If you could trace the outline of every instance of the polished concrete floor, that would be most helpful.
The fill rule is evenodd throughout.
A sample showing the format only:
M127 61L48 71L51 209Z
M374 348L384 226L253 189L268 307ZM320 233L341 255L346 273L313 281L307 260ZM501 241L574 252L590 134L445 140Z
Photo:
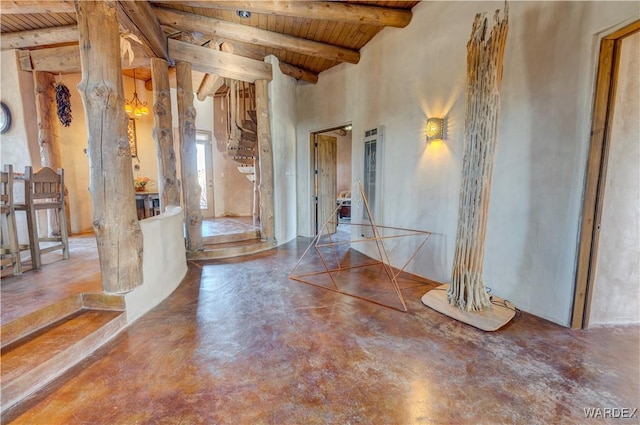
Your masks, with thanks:
M584 408L640 408L640 330L637 326L572 331L524 313L496 333L485 333L456 322L421 305L420 298L430 286L406 280L401 287L410 312L403 313L288 279L287 275L311 240L300 238L274 250L245 258L190 265L188 274L181 286L163 303L130 326L126 331L49 389L3 419L14 424L510 424L575 424L611 422L611 420L586 420ZM637 417L616 423L639 423Z
M63 260L61 249L42 255L42 269L32 270L29 251L22 251L23 275L13 276L11 267L1 270L0 301L0 322L5 324L47 306L63 300L69 296L81 293L94 293L102 291L101 276L95 237L93 233L85 233L72 236L69 240L70 255L68 260ZM254 229L251 217L222 217L203 219L203 236L240 233Z
M259 229L259 223L257 226L253 224L253 218L244 216L232 216L228 217L208 218L203 219L202 226L202 237L240 233L257 229Z

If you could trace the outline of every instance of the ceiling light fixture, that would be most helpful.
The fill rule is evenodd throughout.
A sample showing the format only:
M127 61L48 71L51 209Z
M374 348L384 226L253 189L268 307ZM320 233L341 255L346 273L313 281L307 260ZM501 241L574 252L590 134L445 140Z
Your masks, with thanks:
M240 18L242 18L246 19L251 17L251 12L243 10L239 10L238 9L237 14Z
M125 99L125 110L127 113L136 117L139 117L143 115L148 115L149 111L147 106L147 102L144 102L139 99L136 89L135 78L135 68L133 71L134 87L134 91L133 98L130 100Z

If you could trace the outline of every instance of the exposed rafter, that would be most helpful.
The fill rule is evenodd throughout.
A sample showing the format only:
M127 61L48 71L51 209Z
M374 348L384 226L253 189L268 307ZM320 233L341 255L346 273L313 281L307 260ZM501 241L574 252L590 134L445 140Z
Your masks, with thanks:
M272 80L272 73L270 64L224 52L211 49L175 40L169 39L169 53L172 58L177 61L182 61L191 63L192 69L211 74L216 74L223 78L229 78L242 81L253 82L257 79Z
M206 74L199 86L197 93L197 97L199 101L204 101L209 95L214 95L217 90L224 84L224 79L215 74Z
M215 93L215 90L221 86L223 82L223 78L216 74L211 74L207 73L202 80L197 91L197 97L199 101L203 101L211 94ZM227 45L224 49L216 43L211 42L208 48L215 50L220 50L224 51L228 53L233 53L233 46Z
M281 72L296 79L311 83L316 84L318 80L318 74L292 65L281 60L280 59L279 64ZM233 44L233 53L237 55L261 61L264 61L264 56L248 49L244 48L239 45ZM209 42L213 42L210 37L208 38L204 37L200 34L188 33L189 34L187 38L194 44L204 45ZM172 31L180 31L164 25L164 31L171 34ZM225 41L221 46L230 45L229 41ZM180 34L184 35L187 32L183 32Z
M372 6L325 1L198 1L181 1L177 2L160 0L164 3L175 3L184 6L225 10L244 10L259 13L288 16L300 18L325 19L344 23L374 25L378 26L405 27L410 23L413 14L407 10L383 8Z
M127 31L133 34L142 42L142 46L148 57L156 57L163 58L171 62L168 52L167 39L151 7L147 1L118 1L118 19L121 26Z
M284 75L287 75L299 80L305 81L314 84L316 84L318 80L318 74L296 67L284 62L280 62L279 67L281 71Z
M49 1L18 1L2 0L1 5L1 14L32 14L39 13L43 14L52 13L76 13L74 2L71 0Z
M61 43L78 42L79 36L77 25L66 26L46 29L41 29L2 34L0 38L1 50L12 49L17 49L29 47L52 45Z
M257 28L228 22L199 15L156 7L154 9L159 21L164 25L186 31L196 31L209 35L213 38L220 37L225 39L236 40L246 43L280 49L285 49L295 53L319 57L341 62L358 63L360 58L360 52L340 47Z
M314 84L316 84L318 80L318 74L312 72L289 64L279 60L279 67L282 73L291 77ZM234 46L234 54L258 60L264 60L264 57L249 50L238 46ZM229 44L226 41L222 46Z
M126 37L130 34L131 46L147 58L159 57L171 64L175 63L168 52L168 38L203 46L210 42L216 43L229 42L234 43L235 55L262 61L270 54L277 56L282 73L309 83L317 83L319 73L340 63L358 63L360 58L359 50L384 27L406 27L412 19L411 9L417 1L396 3L388 2L277 0L114 0L109 2L116 12L121 35ZM69 46L77 41L78 27L72 25L78 0L0 0L0 15L4 16L0 45L1 49L37 49ZM247 10L255 13L248 20L238 20L235 16L237 10ZM75 65L69 61L69 51L62 51L66 55L59 59L65 69L72 69ZM56 60L47 54L43 57L51 64ZM208 75L204 88L211 84L213 77ZM21 52L22 58L31 58L30 53ZM149 73L142 72L144 80L150 79Z
M44 71L56 73L77 73L81 71L79 46L77 44L68 46L48 48L33 50L18 50L18 57L22 71ZM131 64L126 61L121 62L123 69L145 68L149 68L149 59L142 54L136 54L135 58Z

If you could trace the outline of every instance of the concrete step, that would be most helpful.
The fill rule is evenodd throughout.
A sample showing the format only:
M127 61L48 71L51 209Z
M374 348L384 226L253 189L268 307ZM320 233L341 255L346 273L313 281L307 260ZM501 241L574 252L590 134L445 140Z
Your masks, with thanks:
M83 293L79 294L71 295L65 299L7 323L2 323L1 332L1 342L0 346L4 349L4 347L17 341L31 334L71 315L83 309L89 309L115 311L125 311L125 305L124 296L115 294L93 293Z
M1 379L2 402L1 409L3 413L38 391L83 360L126 327L126 312L117 310L94 310L81 307L81 308L20 338L2 347L0 360L2 364ZM92 300L96 305L102 303L99 295Z
M239 242L258 239L260 238L260 229L254 229L252 230L244 231L244 232L224 234L220 235L208 236L203 237L203 243L206 245L211 245L227 243L235 242Z
M186 257L190 260L199 260L220 259L236 257L253 254L271 249L275 247L275 242L263 242L259 239L255 239L244 241L205 245L204 250L195 252L188 252Z

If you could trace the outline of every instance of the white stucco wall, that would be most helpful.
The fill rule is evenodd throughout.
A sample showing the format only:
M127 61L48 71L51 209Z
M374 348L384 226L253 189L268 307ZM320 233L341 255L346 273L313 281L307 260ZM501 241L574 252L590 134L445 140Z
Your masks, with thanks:
M274 56L268 56L265 61L272 64L273 74L273 79L268 85L269 107L272 142L274 176L274 199L275 235L277 243L281 244L295 238L297 234L296 221L296 134L295 126L296 118L296 80L281 73L278 63L278 59Z
M40 163L39 149L37 142L37 123L35 117L35 104L33 100L34 94L34 89L32 73L21 71L17 62L15 50L6 50L1 52L0 60L2 68L0 75L0 100L6 104L10 111L12 118L11 126L8 131L0 136L0 156L2 164L12 164L15 172L24 172L24 167L31 165L38 167Z
M81 79L81 74L66 74L58 76L58 80L68 88L70 93L72 121L69 127L59 126L62 156L62 164L65 171L65 181L68 191L67 201L70 212L70 225L72 233L78 233L92 231L93 204L89 189L89 158L85 151L88 146L87 130L85 120L83 103L77 87Z
M620 23L639 18L639 5L633 2L511 2L509 19L510 27L505 57L500 137L495 167L486 243L485 282L498 295L512 301L519 308L561 324L569 324L575 276L576 249L589 131L599 34ZM475 14L486 10L490 17L495 9L504 7L504 2L423 2L414 7L412 23L404 29L386 28L362 50L359 65L342 64L321 74L318 85L299 84L297 89L298 113L298 233L307 236L312 235L308 132L342 122L353 121L353 181L363 178L363 131L381 125L385 125L382 222L388 225L428 230L435 233L409 269L415 273L440 282L449 282L454 250L462 156L466 78L466 46ZM425 144L424 127L427 117L448 117L446 143Z
M617 324L640 323L640 123L640 32L623 40L622 44L610 144L597 258L589 322L591 326Z
M7 132L0 136L0 167L4 168L4 164L12 164L14 173L23 173L26 166L33 166L36 171L41 166L40 149L38 143L38 134L34 96L33 73L20 70L15 50L1 51L0 61L2 69L0 73L0 98L10 110L11 118L11 125ZM18 212L16 216L18 239L20 244L29 244L26 221L26 213ZM20 182L16 182L14 188L15 199L18 203L24 200L24 185Z

